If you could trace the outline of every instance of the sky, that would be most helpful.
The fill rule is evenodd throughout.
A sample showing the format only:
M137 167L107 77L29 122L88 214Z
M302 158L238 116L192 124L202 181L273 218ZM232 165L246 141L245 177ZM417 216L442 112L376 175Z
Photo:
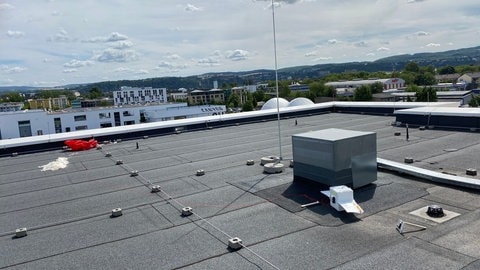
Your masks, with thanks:
M480 45L480 5L476 0L275 0L273 10L271 0L34 0L0 0L0 86L23 86L50 87L81 83L90 83L111 80L130 80L143 78L198 75L211 72L247 71L259 69L275 69L275 54L277 61L276 68L357 61L370 61L394 55L444 51Z

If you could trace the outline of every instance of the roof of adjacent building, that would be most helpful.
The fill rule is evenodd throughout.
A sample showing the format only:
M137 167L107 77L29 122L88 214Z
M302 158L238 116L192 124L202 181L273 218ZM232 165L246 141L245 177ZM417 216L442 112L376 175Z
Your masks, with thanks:
M281 147L278 141L279 126L276 121L261 121L227 127L200 130L102 145L102 149L74 152L59 149L31 154L22 154L0 158L0 268L15 269L300 269L479 269L480 255L478 236L480 232L480 191L432 182L380 169L377 181L354 191L355 199L366 212L361 215L337 212L320 192L324 188L308 182L293 181L293 168L287 166L292 156L292 135L330 128L337 128L376 133L378 157L402 163L407 156L414 160L413 166L447 174L465 175L465 169L478 167L480 148L477 133L410 128L408 141L405 128L391 125L395 117L334 113L329 113L288 119L280 120ZM259 161L261 157L280 154L287 165L284 172L277 174L265 174ZM423 208L436 204L444 208L448 219L435 219L422 216ZM235 237L240 238L244 247L238 250L228 249L228 240ZM406 222L403 235L395 229L400 219ZM17 238L15 230L26 227L27 237ZM112 210L120 207L123 215L111 218ZM182 216L183 207L191 207L193 215ZM152 185L160 185L161 192L151 192ZM255 160L255 165L247 166L246 160ZM319 204L306 207L301 206L315 201ZM480 176L467 176L476 179Z

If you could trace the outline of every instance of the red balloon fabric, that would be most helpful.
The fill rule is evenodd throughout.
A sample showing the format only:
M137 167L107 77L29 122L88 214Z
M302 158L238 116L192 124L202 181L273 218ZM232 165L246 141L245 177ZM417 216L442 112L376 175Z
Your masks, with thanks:
M94 139L91 139L87 141L81 140L67 140L63 143L66 145L73 151L81 151L86 150L97 147L98 142Z

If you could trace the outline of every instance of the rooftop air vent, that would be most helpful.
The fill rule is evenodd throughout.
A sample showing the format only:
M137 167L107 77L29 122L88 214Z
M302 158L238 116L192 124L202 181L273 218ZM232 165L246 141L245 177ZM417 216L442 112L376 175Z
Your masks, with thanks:
M472 176L476 176L477 174L477 170L473 168L470 168L466 170L466 175Z
M111 217L118 217L123 215L122 210L121 208L117 208L113 209L111 213Z
M267 157L262 157L261 160L261 165L264 165L270 163L274 163L280 160L280 158L275 156L265 156Z
M264 172L270 174L279 173L283 172L284 168L284 165L281 163L268 163L264 165Z
M438 218L445 216L443 209L443 208L437 205L430 205L432 206L428 206L427 213L428 216Z
M228 240L228 247L233 250L237 250L241 249L243 245L242 244L242 240L240 238L236 237L235 237Z
M27 228L19 228L17 229L16 229L15 233L15 237L18 238L27 236Z

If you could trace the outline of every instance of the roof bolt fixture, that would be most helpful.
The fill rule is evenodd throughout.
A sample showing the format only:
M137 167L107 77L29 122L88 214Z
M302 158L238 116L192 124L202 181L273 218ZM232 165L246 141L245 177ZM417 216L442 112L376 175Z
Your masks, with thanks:
M405 163L413 163L414 161L412 157L405 157L404 162Z
M16 229L15 233L15 237L18 238L24 237L27 236L27 228L20 228Z
M113 155L109 152L108 151L105 155L105 157L110 157Z
M394 136L400 136L401 134L401 132L394 132Z
M255 162L253 161L255 160L247 160L246 165L251 166L252 164L253 166Z
M138 176L138 170L133 170L130 172L130 176L135 177L133 176Z
M291 160L290 161L289 167L293 168L294 166L294 160L293 159Z
M18 156L18 152L14 152L10 155L13 157L14 157Z
M118 217L123 215L122 210L121 208L117 208L113 209L111 213L111 217Z
M160 185L153 185L151 188L151 192L154 193L161 191L161 189Z
M122 160L117 160L116 163L116 165L120 165L124 163L123 162Z
M205 171L203 170L198 170L197 169L196 176L200 176L205 175Z
M188 206L183 208L182 209L182 216L187 216L192 215L193 211L192 213L192 208Z
M242 240L240 238L236 237L235 237L228 240L228 247L233 250L238 250L242 248Z

